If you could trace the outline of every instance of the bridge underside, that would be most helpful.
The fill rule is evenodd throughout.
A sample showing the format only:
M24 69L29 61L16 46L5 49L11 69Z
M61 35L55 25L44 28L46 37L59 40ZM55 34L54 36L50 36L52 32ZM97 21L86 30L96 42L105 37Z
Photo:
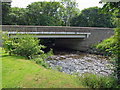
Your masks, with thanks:
M78 32L80 33L76 32L18 32L20 33L16 32L8 32L8 36L14 38L15 38L17 33L21 35L20 36L21 38L23 34L24 35L28 34L39 38L40 39L54 39L54 41L55 47L60 48L66 48L70 49L79 50L85 51L87 48L86 49L85 45L81 46L81 42L85 40L87 37L88 39L91 33L87 33L83 32L85 33L82 33ZM4 31L3 33L5 33Z
M85 45L82 45L82 42L84 42L84 39L80 38L75 38L77 39L73 38L70 38L72 39L55 39L55 47L60 48L66 48L76 50L85 51L89 48Z

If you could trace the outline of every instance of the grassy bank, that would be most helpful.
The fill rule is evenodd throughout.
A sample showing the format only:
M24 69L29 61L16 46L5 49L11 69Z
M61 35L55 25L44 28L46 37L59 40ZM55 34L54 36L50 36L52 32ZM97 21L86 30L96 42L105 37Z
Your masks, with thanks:
M13 56L8 56L8 54L5 54L3 51L2 56L2 87L5 88L21 88L19 87L24 88L81 88L84 86L80 85L78 78L77 78L73 76L56 71L51 70L47 69L46 69L43 67L33 62L34 61L27 60L23 57L12 55Z
M2 57L2 88L83 88L87 87L94 88L111 88L116 87L116 84L114 78L110 77L100 77L96 75L90 74L86 75L82 77L76 77L72 75L69 75L61 72L50 70L52 69L47 69L42 66L37 64L32 60L28 60L23 57L19 56L14 56L16 55L9 56L9 55L4 53L4 51L3 50Z

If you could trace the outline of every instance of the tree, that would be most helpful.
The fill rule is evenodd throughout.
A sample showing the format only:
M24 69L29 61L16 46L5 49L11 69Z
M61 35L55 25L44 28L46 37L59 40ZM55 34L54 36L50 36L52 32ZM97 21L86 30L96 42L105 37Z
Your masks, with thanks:
M120 1L116 2L101 2L105 4L104 5L102 9L102 12L108 12L113 13L118 12L116 14L118 15L116 15L118 19L116 22L118 22L117 27L115 31L115 39L117 40L116 47L115 45L116 51L114 53L116 64L117 73L118 83L119 87L120 85Z
M9 12L10 14L10 5L6 3L2 3L2 24L5 25L9 25L10 23Z
M76 26L89 27L114 27L114 25L112 23L112 15L110 14L103 13L99 13L100 8L96 7L92 7L90 8L89 8L82 10L79 16L74 18L72 18L71 23L72 26Z
M63 23L61 18L60 15L59 11L60 11L61 6L59 2L47 2L43 1L45 2L35 2L27 6L27 10L28 10L26 13L27 16L26 17L29 25L37 25L52 26L58 26L63 24L61 23Z
M63 12L64 16L63 14L63 19L65 23L66 26L70 26L70 22L72 18L78 15L79 11L78 7L77 9L77 4L75 0L61 0L61 3L64 7L64 14Z
M24 25L28 22L26 22L25 12L26 14L26 9L24 8L13 7L9 10L11 10L9 14L9 18L11 19L10 22L12 25Z

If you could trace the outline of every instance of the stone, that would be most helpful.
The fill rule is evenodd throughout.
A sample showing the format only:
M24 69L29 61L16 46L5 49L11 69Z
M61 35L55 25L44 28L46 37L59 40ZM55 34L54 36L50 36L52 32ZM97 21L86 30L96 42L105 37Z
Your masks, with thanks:
M60 55L59 60L63 60L66 59L66 56L61 56Z
M68 73L68 74L72 74L72 72L81 74L82 73L91 73L103 75L107 75L112 73L115 71L111 70L112 67L112 69L114 68L112 64L107 61L106 62L106 57L105 59L101 56L100 55L98 59L96 54L96 56L88 54L83 56L85 57L83 58L84 57L79 57L79 55L71 54L68 55L63 55L55 56L51 57L55 60L43 60L47 63L48 63L51 68L55 70L59 70L57 68L57 66L61 67L61 72ZM102 57L103 60L99 59ZM111 67L109 67L105 66L107 65Z

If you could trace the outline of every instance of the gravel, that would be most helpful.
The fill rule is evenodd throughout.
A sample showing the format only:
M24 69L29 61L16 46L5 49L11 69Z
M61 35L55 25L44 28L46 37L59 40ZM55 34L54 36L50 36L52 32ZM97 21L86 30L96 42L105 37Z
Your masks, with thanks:
M114 68L112 63L108 62L110 61L106 59L106 58L99 55L100 56L88 54L86 55L70 54L68 55L56 55L52 56L47 59L44 60L44 62L49 64L49 68L50 67L52 68L68 74L77 73L81 74L82 73L92 73L100 75L104 75L107 76L113 73L113 69L112 71L111 68ZM58 65L61 69L61 70L58 69ZM51 57L52 59L52 60L50 59ZM77 59L75 58L78 57Z

